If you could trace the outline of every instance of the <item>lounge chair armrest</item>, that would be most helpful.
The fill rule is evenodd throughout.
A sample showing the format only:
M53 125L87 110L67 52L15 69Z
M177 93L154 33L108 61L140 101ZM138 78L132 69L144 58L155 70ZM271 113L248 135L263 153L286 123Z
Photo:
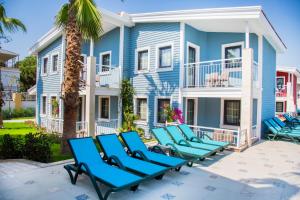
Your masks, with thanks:
M119 168L124 169L125 169L124 165L123 165L120 160L117 156L111 155L113 156L108 157L108 163L112 164L116 164Z
M194 136L192 136L190 140L190 141L195 142L199 142L200 140L198 137Z
M170 143L167 143L166 146L169 147L170 147L170 149L174 150L178 150L177 149L174 144Z
M182 139L178 142L178 144L186 146L190 146L189 147L191 146L186 140Z
M149 160L142 151L138 150L134 150L136 151L133 151L132 156L137 158L141 158L146 161L150 161Z
M148 150L151 150L149 151L160 153L166 155L166 154L162 148L160 146L156 145L152 147L149 147Z

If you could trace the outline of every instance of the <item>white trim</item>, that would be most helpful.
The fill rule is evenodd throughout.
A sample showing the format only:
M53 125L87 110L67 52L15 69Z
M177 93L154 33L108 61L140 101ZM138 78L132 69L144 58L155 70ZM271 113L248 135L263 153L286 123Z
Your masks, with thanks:
M161 43L156 45L155 50L156 48L156 52L155 67L155 71L158 72L162 72L171 71L173 70L174 60L174 42L170 41L170 42ZM159 49L163 47L168 47L166 46L171 46L171 67L163 68L159 68Z
M222 44L221 52L221 56L222 60L225 59L225 48L230 47L237 46L241 45L241 55L242 53L243 48L244 50L244 41L239 41L241 42L236 42L232 43ZM242 55L240 56L242 57Z
M172 96L155 96L154 101L154 126L159 125L157 124L161 124L162 123L158 123L157 120L157 113L158 99L170 99L170 106L172 109Z
M146 99L147 103L147 109L146 113L147 111L146 116L147 114L146 120L135 120L135 122L136 124L147 125L149 120L149 96L147 95L138 95L134 96L134 114L137 115L137 99Z
M182 91L184 84L184 71L185 47L185 23L181 22L180 23L180 58L179 79L179 84L178 99L179 109L182 110L183 110L183 102Z
M47 104L48 104L47 100L48 102L48 95L46 94L42 94L40 100L40 117L46 117L48 113ZM43 107L44 109L43 104L43 97L46 97L46 103L45 107L46 105L45 112L44 114L43 112Z
M58 73L59 65L60 55L58 50L57 52L53 52L51 55L50 68L50 74L49 72L50 75L57 74ZM56 71L53 71L53 57L56 56L57 56L57 66L55 67L57 67Z
M110 121L110 103L111 105L110 100L111 102L110 96L98 96L98 115L97 119L99 119L101 121ZM101 118L101 99L103 98L108 98L108 104L109 102L108 109L108 118Z
M241 110L241 99L239 98L221 98L221 103L220 118L220 128L231 129L232 129L236 130L240 128L240 126L228 125L224 124L224 101L227 100L239 100L240 102L240 111L241 113L242 108ZM240 118L242 118L242 114L240 113Z
M200 46L188 41L187 40L186 52L187 50L186 56L187 54L186 60L187 58L187 62L188 64L189 52L189 47L191 47L195 49L196 50L195 54L196 52L196 60L195 64L196 63L200 62L200 52L201 54L200 50Z
M60 74L61 72L60 77L60 94L62 94L63 85L62 87L62 85L64 77L64 72L65 56L65 34L63 34L62 38L61 55L61 67ZM59 100L60 107L59 114L59 118L63 118L63 100L61 97Z
M148 47L141 47L136 49L135 52L135 68L134 73L137 74L148 73L150 70L150 46L146 46ZM147 50L148 52L148 65L146 70L138 70L138 53L142 51L144 51Z
M41 65L42 63L41 68L41 76L44 77L48 75L50 59L48 58L51 56L47 55L42 57L42 60ZM47 59L47 63L46 70L47 70L45 74L44 71L44 61L46 57Z
M195 100L194 101L194 124L192 125L197 125L198 119L198 98L186 98L185 105L185 121L187 124L187 110L188 112L187 106L188 104L187 103L189 99Z
M102 66L103 68L102 63L102 57L105 55L109 54L110 56L109 65L104 67L108 67L111 68L112 64L112 51L110 50L111 51L100 52L99 57L99 73L105 73L107 72L102 72Z

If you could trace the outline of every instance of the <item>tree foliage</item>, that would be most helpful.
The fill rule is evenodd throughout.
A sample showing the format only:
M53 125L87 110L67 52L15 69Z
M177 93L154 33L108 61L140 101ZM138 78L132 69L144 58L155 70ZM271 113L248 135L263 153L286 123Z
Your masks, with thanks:
M20 72L20 90L23 92L25 92L36 83L36 57L34 56L28 56L18 63L18 65Z

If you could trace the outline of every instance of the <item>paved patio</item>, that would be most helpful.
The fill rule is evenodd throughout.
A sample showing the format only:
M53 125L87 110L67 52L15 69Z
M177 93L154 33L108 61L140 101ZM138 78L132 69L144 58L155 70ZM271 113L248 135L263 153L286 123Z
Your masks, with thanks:
M300 146L292 143L280 141L271 142L266 140L241 153L224 152L191 168L187 167L183 167L181 172L168 172L161 181L154 180L143 183L136 192L126 190L111 195L109 199L152 199L164 199L168 200L177 199L202 200L206 199L213 200L229 200L233 199L248 200L264 199L269 200L300 199ZM25 161L8 160L4 161L0 161L0 200L15 199L37 199L41 200L52 199L76 200L97 199L96 194L89 180L86 176L81 176L76 185L71 185L68 175L61 164L52 166L32 164Z

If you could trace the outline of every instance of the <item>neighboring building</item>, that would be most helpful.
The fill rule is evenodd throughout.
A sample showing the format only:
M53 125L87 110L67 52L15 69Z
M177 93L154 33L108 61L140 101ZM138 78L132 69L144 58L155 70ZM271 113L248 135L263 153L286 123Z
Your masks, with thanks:
M224 8L189 10L133 14L122 13L118 15L105 10L101 10L103 19L104 35L100 40L91 43L85 42L82 49L82 60L86 66L81 74L83 79L77 125L79 130L84 127L89 135L115 132L117 127L121 125L121 114L120 85L121 79L130 79L135 89L134 109L141 119L135 122L148 133L150 128L163 125L165 121L161 111L165 105L182 108L186 123L195 126L193 130L210 133L214 138L230 141L238 147L244 145L247 137L249 142L255 139L261 139L262 121L275 115L275 90L276 54L284 52L286 48L260 7L238 7L236 8ZM37 123L52 129L62 130L62 100L60 99L65 55L65 38L62 31L54 28L44 36L31 48L31 53L38 55L37 84ZM59 101L59 116L54 116L51 102Z
M297 109L297 103L299 87L297 90L297 84L300 80L300 71L295 67L277 67L276 78L276 114L280 114L288 112L289 113L296 113Z
M12 93L18 91L19 87L20 72L16 65L19 59L19 55L13 52L5 50L0 48L0 69L1 81L3 85L5 95L5 99L12 99Z

